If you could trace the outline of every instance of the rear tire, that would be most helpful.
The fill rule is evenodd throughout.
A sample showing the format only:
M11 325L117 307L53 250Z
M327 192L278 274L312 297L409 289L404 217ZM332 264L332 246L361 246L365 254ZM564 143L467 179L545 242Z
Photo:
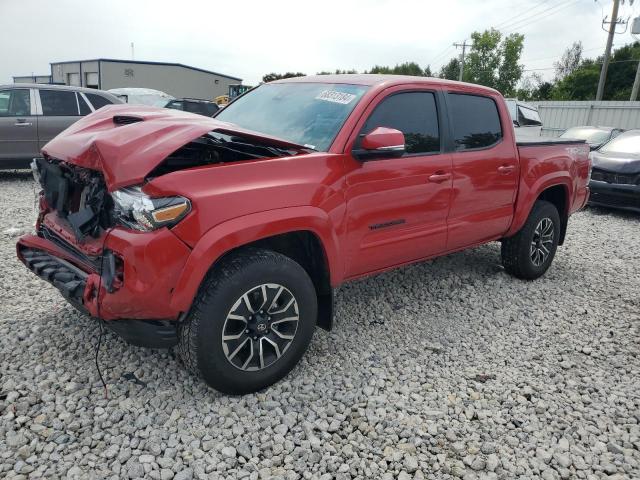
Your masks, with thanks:
M280 380L297 364L309 345L316 325L317 299L314 285L305 270L290 258L272 251L252 248L229 256L216 266L203 283L189 315L180 326L178 351L185 365L212 387L224 393L241 394L258 391Z
M544 274L551 265L557 249L561 226L559 214L555 206L550 202L539 200L534 205L526 222L519 232L512 237L503 239L501 250L502 263L506 271L517 278L531 280L538 278Z

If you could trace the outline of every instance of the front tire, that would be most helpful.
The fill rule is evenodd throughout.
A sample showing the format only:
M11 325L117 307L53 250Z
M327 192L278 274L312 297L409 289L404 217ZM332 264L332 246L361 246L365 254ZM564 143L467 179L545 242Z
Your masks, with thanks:
M309 345L316 325L317 299L313 283L304 269L290 258L272 251L259 249L248 249L224 258L203 283L189 315L180 326L179 339L179 354L186 366L212 387L224 393L241 394L258 391L280 380L297 364Z
M502 263L506 271L517 278L531 280L538 278L544 274L551 265L557 249L561 226L559 214L555 206L550 202L539 200L535 204L526 222L519 232L512 237L503 239L501 250Z

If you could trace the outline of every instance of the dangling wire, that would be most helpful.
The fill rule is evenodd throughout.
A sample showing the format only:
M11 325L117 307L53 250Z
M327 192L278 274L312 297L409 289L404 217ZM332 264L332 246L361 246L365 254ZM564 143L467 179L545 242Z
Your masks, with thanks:
M102 242L101 257L101 262L98 286L96 293L97 320L99 321L100 332L96 349L95 358L95 363L97 371L104 388L105 399L108 399L108 390L107 385L103 377L99 366L98 359L99 351L104 331L103 321L100 317L100 295L102 283L102 273L104 270L104 252L107 239L109 235L109 232L107 232Z
M104 391L105 399L108 399L108 388L106 383L101 372L98 360L99 352L104 331L102 320L98 320L100 331L98 340L95 352L95 363L98 374L101 381L103 385Z

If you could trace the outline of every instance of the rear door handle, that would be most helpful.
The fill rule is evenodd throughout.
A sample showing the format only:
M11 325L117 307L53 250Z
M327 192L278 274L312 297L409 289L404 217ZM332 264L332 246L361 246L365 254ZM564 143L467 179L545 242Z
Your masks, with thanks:
M428 177L429 182L438 183L440 183L448 180L451 179L451 173L447 173L443 171L438 171Z
M502 165L497 169L500 174L507 174L511 173L515 170L515 166L513 165Z
M27 122L26 119L18 119L17 119L15 124L14 122L14 126L29 126L34 125L30 122Z

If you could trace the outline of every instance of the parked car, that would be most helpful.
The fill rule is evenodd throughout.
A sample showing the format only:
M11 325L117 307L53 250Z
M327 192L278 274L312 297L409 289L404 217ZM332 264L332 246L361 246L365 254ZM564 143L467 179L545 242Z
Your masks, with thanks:
M136 105L143 105L159 107L164 107L167 103L176 98L162 91L147 88L129 87L124 87L122 88L116 88L108 90L109 93L118 97L125 103Z
M98 318L133 344L160 347L176 346L185 364L215 389L232 393L252 392L272 384L289 372L307 349L316 326L330 330L333 322L333 288L349 280L500 239L504 270L517 278L534 279L544 274L565 238L569 216L587 202L588 148L584 142L558 139L516 142L509 113L501 95L491 88L431 78L384 75L323 75L265 83L231 103L213 119L171 110L129 106L110 106L86 118L47 144L33 168L42 188L36 234L21 236L16 247L19 259L38 276L54 284L70 303Z
M640 129L626 131L607 143L598 150L591 153L593 166L589 185L591 192L590 204L640 212Z
M184 98L182 99L177 99L171 100L164 106L167 108L185 111L202 115L209 117L213 116L220 108L217 104L211 101L189 98Z
M516 99L506 99L506 103L515 129L517 138L540 137L543 124L536 107Z
M21 168L28 168L32 159L40 154L40 150L45 144L70 125L82 117L106 105L122 103L119 99L103 91L83 88L41 84L18 84L0 85L0 169Z
M584 140L589 145L591 150L596 150L613 138L614 138L626 130L612 127L590 126L576 126L565 130L560 136L561 138L576 139Z

